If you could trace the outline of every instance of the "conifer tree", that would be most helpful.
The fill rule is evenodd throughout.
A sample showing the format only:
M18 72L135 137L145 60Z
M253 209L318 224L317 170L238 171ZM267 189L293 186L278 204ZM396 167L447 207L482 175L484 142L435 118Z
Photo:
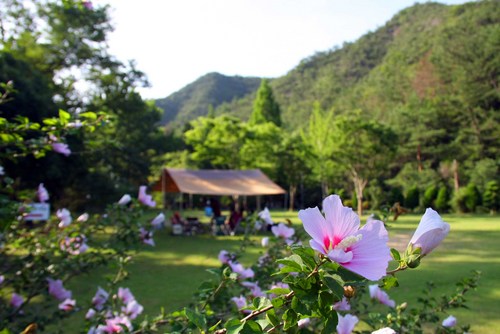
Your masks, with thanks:
M281 113L280 108L277 102L275 101L272 90L267 79L263 79L257 93L256 99L254 101L253 111L250 117L250 124L259 124L267 122L272 122L278 126L281 126Z

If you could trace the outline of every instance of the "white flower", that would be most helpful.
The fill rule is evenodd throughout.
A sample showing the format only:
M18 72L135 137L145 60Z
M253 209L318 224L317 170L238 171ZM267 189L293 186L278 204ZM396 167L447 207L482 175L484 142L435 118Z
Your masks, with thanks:
M128 204L131 200L132 199L130 195L128 194L126 194L121 197L121 198L118 202L118 204L123 206Z
M454 316L450 315L450 316L443 320L442 325L444 327L454 327L456 325L457 321L457 320Z

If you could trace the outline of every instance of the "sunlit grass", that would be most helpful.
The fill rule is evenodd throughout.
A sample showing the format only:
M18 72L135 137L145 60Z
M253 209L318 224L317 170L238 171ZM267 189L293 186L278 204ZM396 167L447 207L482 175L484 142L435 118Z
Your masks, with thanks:
M474 216L444 215L445 220L451 224L451 232L442 245L424 259L419 269L399 274L400 287L390 291L390 295L399 303L406 301L411 305L415 304L427 281L433 281L436 286L435 294L451 293L459 279L469 275L472 270L479 270L483 273L478 290L470 292L467 296L469 310L454 310L450 312L459 319L459 324L471 323L473 333L493 334L500 331L500 283L498 279L500 275L500 218L496 216ZM221 249L237 252L241 243L241 237L201 235L193 236L172 236L166 229L155 233L156 247L143 247L134 257L133 263L129 267L130 277L118 285L129 287L133 292L140 303L144 305L146 314L153 315L158 314L162 306L167 312L181 308L189 303L195 290L208 276L206 269L220 266L217 256ZM72 282L69 287L73 290L80 305L89 303L96 290L97 285L106 286L105 277L113 268L99 270ZM420 215L407 215L399 218L397 222L389 222L389 232L392 240L390 245L403 252L420 219ZM250 264L263 253L260 244L260 237L255 237L256 246L248 248L245 256L240 259L246 265ZM288 218L300 229L300 223L295 212L273 212L273 218L278 221ZM83 309L71 319L74 328L81 328L86 309ZM201 218L202 214L198 211L197 215Z

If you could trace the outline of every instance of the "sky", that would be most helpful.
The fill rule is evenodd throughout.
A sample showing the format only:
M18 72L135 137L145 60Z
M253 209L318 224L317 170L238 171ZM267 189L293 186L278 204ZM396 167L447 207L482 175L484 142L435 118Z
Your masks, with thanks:
M108 37L109 52L122 61L135 60L137 68L146 74L151 84L151 88L143 88L139 90L144 98L163 98L175 92L209 72L217 72L227 75L251 76L272 78L284 75L298 65L301 60L319 52L329 50L346 42L354 41L366 33L382 26L399 11L421 1L407 0L205 0L93 0L94 6L109 4L112 24L115 29ZM458 4L466 2L461 0L444 0L439 2L450 4Z

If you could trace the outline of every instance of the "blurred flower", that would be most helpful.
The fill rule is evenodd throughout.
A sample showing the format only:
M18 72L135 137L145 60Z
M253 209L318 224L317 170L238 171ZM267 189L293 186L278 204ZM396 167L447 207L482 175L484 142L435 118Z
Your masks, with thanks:
M225 250L221 250L219 253L218 257L219 261L223 264L228 264L230 262L231 258L230 254L229 252Z
M246 282L241 282L241 286L242 285L250 289L251 293L253 297L264 297L265 295L262 291L258 284L258 282L252 282L244 281Z
M89 216L89 214L87 213L85 213L81 215L77 218L78 223L79 222L86 222L88 220Z
M139 230L140 236L140 238L143 243L151 246L155 246L155 243L153 239L153 233L150 231L148 231L141 227Z
M121 197L121 198L118 202L118 204L123 206L128 204L131 200L131 196L128 194L126 194Z
M281 282L276 282L278 283L274 283L270 286L269 290L272 290L277 288L288 289L289 289L289 285L285 283ZM272 293L270 294L269 295L269 299L272 299L276 297L276 295Z
M40 183L38 187L37 194L39 202L43 203L49 200L49 194L45 187L43 183Z
M297 324L299 328L302 328L308 326L310 323L310 318L303 318L305 319L300 319Z
M85 317L87 320L93 318L95 316L96 312L93 308L90 308L87 312L85 316Z
M266 206L262 211L258 213L258 217L262 220L268 225L273 225L274 223L271 217L271 216L270 212Z
M396 334L396 331L391 328L387 327L380 329L372 332L371 334Z
M163 213L160 213L155 217L151 223L152 226L156 228L160 228L165 220L165 217Z
M296 231L292 228L288 227L283 223L280 223L280 224L276 226L276 225L271 228L272 231L275 236L280 238L287 239L293 236L295 232Z
M92 300L92 303L97 310L101 310L103 307L103 306L109 297L109 293L100 287L98 287L98 289L95 295Z
M59 304L58 308L61 310L65 311L69 311L73 310L76 304L76 301L73 299L66 299L61 303Z
M129 329L130 330L132 330L132 326L130 320L125 316L115 316L114 318L106 319L106 325L99 325L97 328L96 333L122 333L124 330L122 326L120 325L123 325Z
M369 287L370 297L379 301L379 302L392 308L394 308L396 304L394 300L391 300L387 293L385 291L381 290L379 286L376 284L374 285L369 285Z
M19 308L24 302L24 298L20 295L16 293L12 293L11 299L10 301L10 305L15 308Z
M93 8L93 5L91 1L82 1L83 6L87 9L90 10L94 9Z
M346 316L340 316L342 315L338 314L338 318L337 333L340 334L349 334L353 331L355 326L359 321L359 319L355 316L348 314L344 315Z
M351 307L346 297L343 297L341 301L337 302L333 305L333 309L339 311L348 311L352 308Z
M74 121L76 122L69 122L67 125L67 127L72 128L79 128L83 126L83 123L79 120Z
M436 211L430 208L427 208L414 234L409 243L409 246L412 245L413 249L421 248L421 254L425 255L431 252L434 248L438 246L447 235L450 229L450 225L442 220L442 219Z
M69 149L68 145L64 143L57 142L51 144L53 150L58 153L68 156L71 154L71 150Z
M66 251L70 254L74 255L78 255L88 250L88 245L86 244L86 240L85 236L81 235L80 236L72 237L65 237L61 242L60 246L61 250Z
M454 316L450 315L450 316L443 320L442 325L444 327L454 327L456 325L457 321L457 320Z
M146 191L146 186L140 186L139 190L138 199L139 201L145 205L150 207L154 207L156 206L156 202L152 200L152 196L147 194Z
M4 281L5 280L4 275L0 275L0 283L1 285Z
M131 292L129 288L125 288L119 287L118 292L118 298L125 304L126 304L134 300L135 300L135 298Z
M136 300L131 300L131 301L127 303L125 307L122 307L122 312L126 315L131 319L135 319L137 316L143 312L143 306L139 304Z
M261 243L262 247L268 247L269 245L269 237L264 237L261 239Z
M317 207L299 211L299 217L302 221L306 231L312 238L310 242L311 247L322 254L327 255L329 259L340 264L346 268L370 280L377 280L386 275L386 270L391 259L389 247L387 246L388 234L382 222L372 220L359 229L360 221L358 216L349 208L343 206L338 195L330 195L323 202L324 217Z
M233 272L237 273L240 276L237 278L242 279L253 278L254 276L255 275L253 270L249 268L247 269L244 268L242 264L238 263L230 262L228 263L231 268Z
M57 210L56 215L60 220L60 222L58 226L61 228L66 227L71 224L72 220L70 211L65 208Z
M247 302L245 297L241 295L238 297L233 297L232 296L231 301L233 301L238 309L239 310L247 306ZM242 311L246 313L251 312L248 310L244 310Z
M50 278L47 278L48 284L48 291L50 295L61 301L63 301L72 297L72 292L64 288L62 280L58 279L59 280L54 280Z
M4 167L2 166L0 166L0 175L5 175Z

